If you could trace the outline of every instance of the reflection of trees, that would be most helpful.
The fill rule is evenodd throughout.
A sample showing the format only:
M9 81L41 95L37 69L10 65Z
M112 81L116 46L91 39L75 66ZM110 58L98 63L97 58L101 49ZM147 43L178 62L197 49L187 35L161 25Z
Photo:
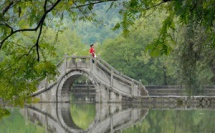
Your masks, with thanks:
M134 126L131 127L123 131L123 133L151 133L192 133L197 132L206 133L210 133L215 132L215 120L214 122L215 116L214 111L202 110L150 110L145 118L141 124Z
M0 121L3 117L8 116L11 113L6 109L0 107ZM1 100L1 99L0 99ZM1 101L0 102L1 102Z
M85 130L88 128L90 124L94 121L96 113L95 104L71 104L71 105L70 109L71 113L72 116L71 116L75 124L81 128Z
M7 116L9 117L4 117L0 122L0 133L45 133L45 131L44 127L39 126L36 124L34 124L27 120L20 114L19 109L15 108L17 109L9 110L11 111L11 115Z

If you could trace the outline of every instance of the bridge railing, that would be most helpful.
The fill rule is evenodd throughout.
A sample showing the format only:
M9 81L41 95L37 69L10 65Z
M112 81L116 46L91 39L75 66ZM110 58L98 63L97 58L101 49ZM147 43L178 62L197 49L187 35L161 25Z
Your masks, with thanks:
M115 74L119 75L125 79L129 80L127 81L131 81L134 80L132 81L138 85L140 82L129 77L125 75L118 71L105 61L99 57L98 60L105 66L110 70L112 70Z
M113 78L116 79L121 82L125 84L123 85L125 85L129 87L130 87L132 82L126 79L121 76L120 77L120 73L116 71L114 71L114 69L109 68L105 66L105 65L98 61L97 60L96 65L98 68L99 68L108 75L111 79L111 84L113 81L112 82Z
M90 64L90 56L76 56L74 55L70 57L68 55L66 58L66 64L67 68L79 67L80 69L80 67L84 68L82 67L88 68Z
M120 81L132 89L131 91L132 95L137 95L137 93L139 92L135 91L135 87L142 93L140 94L148 95L148 93L145 88L142 84L142 83L127 76L118 71L105 61L99 57L97 58L95 59L97 59L97 63L102 67L104 67L101 69L105 69L105 70L111 77L111 79L114 78Z

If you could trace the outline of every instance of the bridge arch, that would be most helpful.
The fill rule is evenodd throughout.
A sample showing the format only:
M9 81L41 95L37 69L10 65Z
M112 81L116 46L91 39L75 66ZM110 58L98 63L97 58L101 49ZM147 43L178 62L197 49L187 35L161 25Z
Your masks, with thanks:
M80 69L75 69L77 70L71 69L73 70L68 71L62 78L59 82L58 87L57 85L56 96L57 101L67 102L71 100L70 99L71 86L78 77L83 76L87 77L91 82L95 88L96 90L96 95L99 91L99 83L96 81L94 76L90 72ZM98 96L96 96L96 101L98 100Z

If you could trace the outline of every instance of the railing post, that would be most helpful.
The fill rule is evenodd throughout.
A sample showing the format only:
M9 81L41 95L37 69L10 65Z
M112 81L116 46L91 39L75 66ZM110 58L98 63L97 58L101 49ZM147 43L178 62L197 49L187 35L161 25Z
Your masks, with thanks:
M111 70L111 76L110 85L112 89L113 87L113 75L114 73L112 68Z
M119 74L122 75L123 75L122 70L123 69L119 69Z
M139 95L141 95L142 87L141 89L142 83L141 79L139 79L139 86L138 84Z
M93 58L94 57L90 56L90 71L94 70L93 69ZM94 61L94 63L95 63L95 62Z
M134 79L132 79L131 88L133 98L134 96Z
M76 60L75 55L73 53L71 61L72 63L71 62L72 66L73 67L77 67L75 60Z
M95 57L99 59L97 60L100 60L100 54L97 55L99 56Z
M48 81L46 77L45 79L45 87L46 89L48 85Z

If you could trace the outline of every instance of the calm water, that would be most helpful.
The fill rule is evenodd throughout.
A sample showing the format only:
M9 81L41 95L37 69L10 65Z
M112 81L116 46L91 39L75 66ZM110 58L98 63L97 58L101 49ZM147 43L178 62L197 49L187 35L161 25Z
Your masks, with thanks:
M163 108L159 109L151 108L131 108L131 106L127 106L119 104L90 104L82 103L66 104L46 103L41 104L36 104L22 108L10 108L11 115L3 118L0 122L0 133L64 133L75 132L100 133L118 132L127 133L215 133L215 110L211 109L187 109L181 108L173 109Z

